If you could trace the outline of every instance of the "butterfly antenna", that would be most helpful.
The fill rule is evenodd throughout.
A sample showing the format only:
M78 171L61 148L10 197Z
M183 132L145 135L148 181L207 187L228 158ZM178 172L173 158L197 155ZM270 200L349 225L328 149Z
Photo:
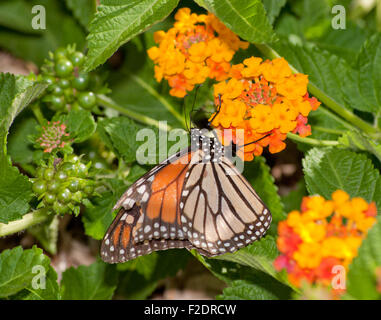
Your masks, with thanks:
M218 95L219 103L219 104L216 112L212 118L208 123L208 124L210 127L212 123L216 117L219 113L221 109L222 100L221 95L221 94Z
M269 133L259 139L256 140L246 144L245 144L237 147L240 148L250 145L251 144L252 144L256 143L266 138L271 135L273 134L271 133Z
M201 84L196 86L196 89L193 101L192 108L189 114L189 120L190 126L191 126L193 122L192 119L192 114L193 114L196 101L199 88L201 87Z
M190 132L190 127L189 127L186 115L185 100L185 99L187 95L186 95L183 100L182 105L182 109L183 111L186 129L188 132L189 134Z

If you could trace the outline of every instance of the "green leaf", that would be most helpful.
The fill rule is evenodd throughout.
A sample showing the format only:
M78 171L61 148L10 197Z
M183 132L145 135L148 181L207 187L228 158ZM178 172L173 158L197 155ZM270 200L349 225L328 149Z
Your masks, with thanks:
M354 57L358 55L359 51L368 36L369 30L362 28L356 24L347 21L347 25L345 30L339 29L328 28L324 34L320 38L313 40L321 49L329 51L338 56L344 58L351 66L357 61L354 61Z
M147 116L159 121L167 121L168 125L174 127L184 127L182 124L184 120L183 116L179 115L180 105L181 100L168 96L168 84L164 81L158 83L153 76L154 72L153 62L149 60L146 51L150 47L154 45L153 36L153 31L159 28L163 29L167 28L164 22L156 25L142 35L135 38L127 44L124 51L125 57L125 62L119 73L115 72L110 75L109 83L112 90L112 98L121 106L142 115ZM186 102L191 99L185 97Z
M116 118L104 119L98 122L101 137L107 146L111 148L116 155L123 158L127 163L135 161L136 157L136 152L138 147L138 143L136 140L137 131L143 127L139 125L132 120L126 117L114 117Z
M33 155L34 151L33 144L29 139L29 136L38 134L36 128L38 124L34 118L26 118L19 122L16 120L12 126L9 133L8 140L8 152L11 157L12 161L21 164L27 164L33 162Z
M198 258L204 266L210 270L217 278L227 283L228 287L224 290L222 295L217 296L218 299L247 299L251 300L278 299L290 299L292 290L285 282L283 283L271 276L263 272L248 266L232 262L213 259L207 259L198 255Z
M333 149L329 148L323 149L314 148L309 151L303 162L303 170L305 174L305 181L310 194L319 194L329 200L333 192L338 189L344 190L352 197L363 197L367 202L375 201L379 211L381 207L381 180L379 172L373 165L371 161L363 154L357 154L351 151L339 149Z
M38 269L34 269L35 266L41 267L47 269L50 262L49 258L43 255L43 251L35 246L31 249L25 250L20 246L13 249L4 250L0 255L0 297L7 297L12 295L27 287L31 286L33 278L38 274Z
M3 0L0 4L0 25L18 31L32 34L41 33L41 30L34 30L31 24L31 20L33 16L31 12L33 5L25 1ZM27 20L26 17L31 17Z
M157 287L158 284L157 281L152 281L148 280L142 275L136 271L132 271L128 272L124 272L120 274L120 279L116 293L118 296L122 296L128 300L140 300L147 299L154 291Z
M95 197L91 200L94 205L93 207L86 207L82 215L82 222L83 220L86 235L93 237L94 239L101 240L104 236L113 219L112 209L115 204L120 197L127 188L127 186L124 182L120 180L115 179L111 181L107 179L105 182L111 185L110 190L101 193L100 197Z
M310 83L314 85L324 93L324 94L335 102L349 109L355 109L368 112L378 112L379 108L376 99L378 93L374 93L369 92L369 100L362 96L362 91L365 95L368 89L364 88L364 77L369 77L366 81L366 85L371 87L372 91L377 90L379 85L377 81L369 80L377 75L372 76L370 68L375 68L377 71L377 59L381 59L379 54L375 48L377 45L376 40L379 39L375 37L373 42L368 43L370 57L366 57L367 61L374 61L374 67L364 64L359 63L358 67L354 68L345 60L327 51L322 50L315 46L308 45L308 46L295 45L281 41L274 45L275 50L287 59L290 64L300 72L308 74Z
M90 22L94 16L94 15L96 11L96 4L97 6L96 0L83 0L79 3L75 0L65 0L66 2L67 7L72 11L75 17L81 24L84 28L88 29Z
M118 275L115 271L114 266L108 265L101 261L98 261L88 266L80 266L77 268L72 267L68 269L62 274L61 287L62 298L65 300L108 300L112 298L116 287Z
M298 182L296 189L295 189L291 191L286 195L282 197L282 202L284 205L286 213L287 212L289 212L293 210L299 210L300 208L301 203L304 196L307 196L307 191L304 179L302 179L302 180Z
M273 279L258 272L257 276L254 281L242 280L238 280L232 281L228 287L224 289L222 295L217 296L218 299L229 300L272 300L285 299L289 298L289 290L278 282Z
M329 28L331 28L331 16L329 15L330 7L326 0L317 1L304 0L300 1L295 1L291 4L295 12L300 19L300 24L304 34L307 39L313 38L317 37L321 35Z
M321 50L315 46L313 47L295 45L280 41L280 42L274 45L274 47L278 53L286 58L288 62L300 72L308 75L309 81L321 90L333 100L340 104L351 108L356 107L346 102L349 98L354 96L353 89L353 73L356 73L345 60L338 57L329 52Z
M146 279L157 280L167 277L175 275L180 269L184 268L188 261L191 256L189 254L186 249L171 249L169 250L152 252L151 254L139 257L133 260L123 263L117 265L117 269L120 271L132 270L136 270L139 274L143 275Z
M86 70L91 70L95 68L106 61L119 47L157 22L167 17L178 4L178 0L132 0L127 3L121 0L104 0L100 6L98 6L96 15L90 26L90 33L88 37L88 45L89 47L88 58L85 65Z
M376 156L379 160L381 163L381 145L377 142L367 136L366 136L359 131L358 131L352 130L354 131L349 131L347 132L341 137L338 140L340 143L356 151L367 151L371 153Z
M256 157L253 161L249 162L245 162L245 165L243 174L248 180L254 188L263 201L269 209L272 214L273 219L272 225L276 225L279 221L284 219L285 217L284 209L279 194L277 193L278 189L274 182L274 179L270 172L269 166L265 163L265 159L262 157Z
M273 266L273 260L278 256L278 250L276 244L275 238L269 235L261 239L246 247L241 249L234 253L227 253L223 255L212 258L218 260L222 260L234 262L259 270L268 274L272 276L276 277L276 272Z
M0 120L0 222L4 223L21 218L29 209L28 203L33 195L31 188L31 184L26 176L20 174L17 168L12 166L9 157L7 156L6 143L9 128L17 115L32 101L36 98L41 95L46 86L41 84L35 84L21 77L17 78L9 74L0 74L0 113L2 117Z
M381 299L381 294L379 290L377 290L377 276L376 272L381 269L381 220L379 216L376 224L369 230L367 237L363 241L358 251L358 255L352 262L349 267L349 271L347 277L347 292L351 298L357 299L376 300Z
M94 119L90 111L84 110L72 110L66 115L60 118L67 126L67 130L70 134L70 137L73 138L76 143L82 142L88 139L93 135L96 130L96 124Z
M290 39L290 42L294 43L296 38L300 44L304 38L303 30L301 26L300 21L294 16L288 13L283 13L279 18L275 26L275 30L277 34L282 36L285 38Z
M359 95L358 98L364 106L358 110L371 111L379 114L381 107L381 81L380 77L381 69L381 33L376 33L365 42L359 55L356 67L359 71L355 79L357 83Z
M261 0L244 1L240 0L195 0L198 4L217 16L226 26L242 38L250 42L261 43L273 42L276 38L275 34L269 21L266 16L266 11Z
M270 24L273 24L276 18L279 14L281 10L285 5L287 1L285 0L263 0L263 4L267 13L268 21L269 19Z
M51 215L47 221L32 227L28 228L28 232L32 234L38 241L45 250L53 255L57 253L57 247L59 220L57 215Z
M46 29L42 30L38 30L38 34L31 35L24 33L14 30L3 28L0 29L0 46L10 52L14 55L27 61L32 61L38 65L42 65L49 51L53 51L59 47L66 47L66 45L75 43L78 50L82 50L85 43L85 35L83 30L74 18L68 14L63 1L61 0L11 0L15 7L24 7L30 8L36 5L41 5L45 7L46 11ZM30 26L32 17L30 9L28 15L19 15L24 19L24 24L28 23ZM4 14L9 14L9 11L4 11ZM18 13L13 12L14 15Z
M43 287L36 289L31 286L26 288L15 295L14 295L9 299L18 300L61 300L60 289L57 280L57 274L52 266L48 266L48 270L45 277L45 287Z
M186 266L189 260L190 256L187 250L183 249L170 249L170 250L154 252L148 255L140 257L122 264L118 264L117 268L120 272L120 282L117 290L117 294L122 296L126 299L146 299L154 291L158 284L158 281L165 278L175 276L178 272Z

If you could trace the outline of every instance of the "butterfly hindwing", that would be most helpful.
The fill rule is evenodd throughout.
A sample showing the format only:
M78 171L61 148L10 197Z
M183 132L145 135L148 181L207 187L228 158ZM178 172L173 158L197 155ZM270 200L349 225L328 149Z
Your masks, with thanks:
M187 180L183 189L181 201L183 208L181 219L183 228L192 244L205 255L212 256L235 251L262 237L269 227L271 222L271 214L249 183L226 157L221 157L220 161L194 164L190 167Z

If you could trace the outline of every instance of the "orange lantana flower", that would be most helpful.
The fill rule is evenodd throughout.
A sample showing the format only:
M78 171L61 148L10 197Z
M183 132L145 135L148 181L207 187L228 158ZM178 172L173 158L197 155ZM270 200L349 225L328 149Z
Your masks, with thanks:
M301 211L296 210L289 213L286 220L282 221L278 224L278 233L277 246L281 254L275 261L274 265L277 270L286 269L288 274L289 281L296 286L301 287L303 282L312 285L322 285L329 288L334 275L332 267L341 266L346 269L356 255L360 246L368 231L376 221L377 210L374 202L370 203L359 197L350 199L349 195L344 190L337 190L332 195L332 200L326 200L320 196L314 196L304 197L301 206ZM342 288L338 291L333 288L333 294L343 294Z
M167 80L171 88L170 94L177 97L184 97L186 93L192 90L196 84L201 84L208 78L220 81L225 80L228 76L231 66L230 62L237 50L248 48L248 43L244 42L224 25L211 13L198 15L191 12L189 8L181 8L176 12L174 26L166 32L162 31L155 32L154 39L158 46L151 47L148 51L148 57L155 62L155 78L159 83L163 78Z
M223 112L217 116L213 114L210 119L213 119L212 125L220 130L228 128L245 129L244 139L237 139L239 143L245 149L236 153L243 159L247 161L252 160L254 155L260 155L264 147L268 146L270 153L276 153L282 151L286 146L285 141L288 132L298 133L302 138L311 134L311 127L307 124L309 112L316 109L320 103L314 98L310 98L307 92L308 76L301 74L292 74L292 70L284 58L263 61L260 57L252 57L244 60L242 64L234 65L230 68L229 78L214 85L215 102L217 106L222 100ZM241 107L239 112L234 111L238 101L245 104L245 111ZM259 137L260 141L252 140L253 135ZM234 124L230 117L234 113ZM240 120L236 117L241 114Z

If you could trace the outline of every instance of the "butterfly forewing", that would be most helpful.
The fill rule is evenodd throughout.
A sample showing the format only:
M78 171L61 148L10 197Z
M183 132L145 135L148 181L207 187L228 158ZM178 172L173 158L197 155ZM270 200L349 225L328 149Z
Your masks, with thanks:
M192 248L191 244L184 235L180 220L181 211L179 205L180 196L192 152L188 149L182 151L154 168L127 189L114 207L115 210L120 209L104 238L101 249L101 255L103 260L110 263L123 262L154 251L172 248Z

